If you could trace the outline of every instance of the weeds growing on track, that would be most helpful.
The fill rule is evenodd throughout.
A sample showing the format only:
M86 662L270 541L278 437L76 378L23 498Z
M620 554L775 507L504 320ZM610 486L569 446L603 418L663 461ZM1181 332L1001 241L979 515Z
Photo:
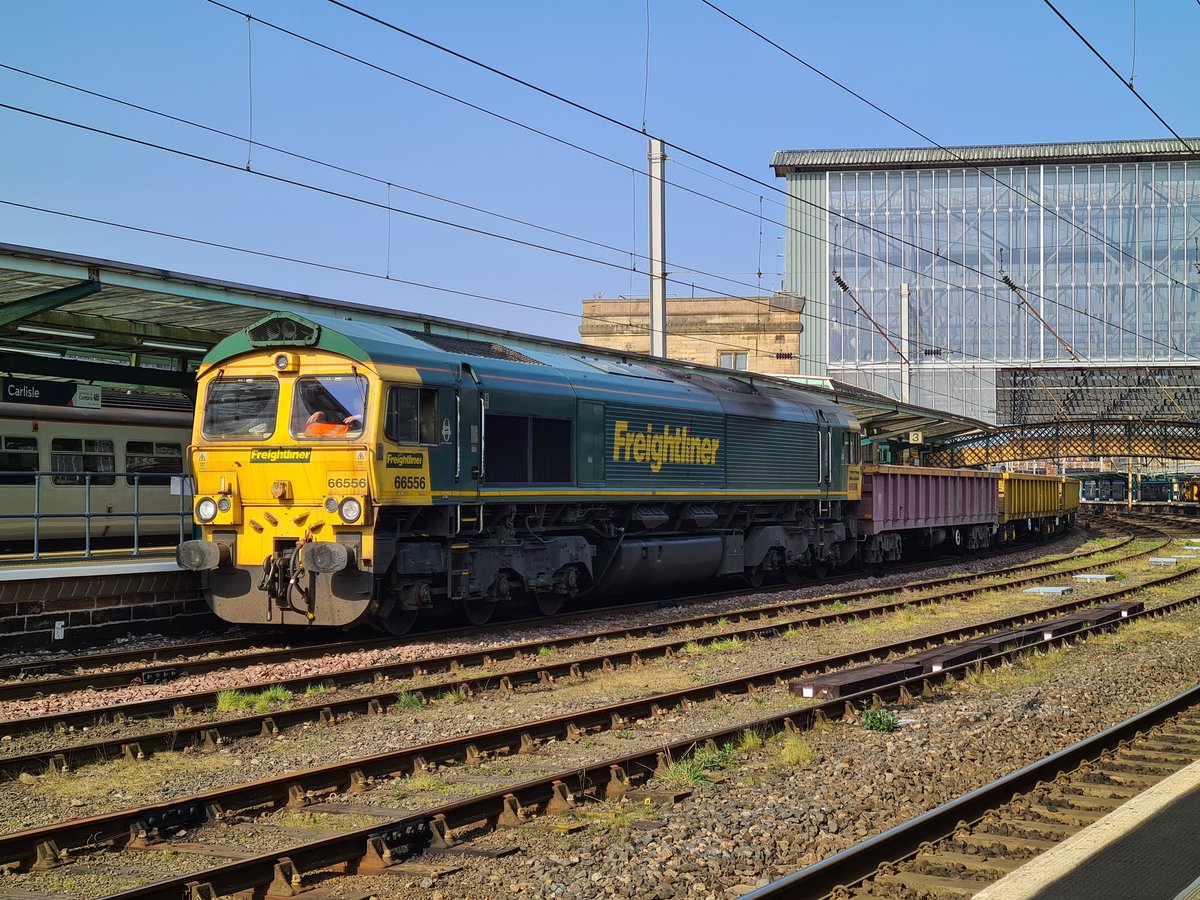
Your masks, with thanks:
M272 703L285 703L295 698L293 692L281 685L273 685L259 692L248 692L232 689L220 691L217 696L216 707L217 712L226 712L252 710L258 713L265 713L270 709Z
M411 692L403 692L398 694L393 706L398 709L417 709L422 708L426 705L422 697L415 693Z
M883 709L874 710L869 708L864 708L861 717L862 727L867 730L882 732L893 732L899 727L899 718L889 710Z
M798 769L805 768L813 762L817 755L817 751L811 740L806 735L785 735L780 745L777 754L778 766L789 769Z

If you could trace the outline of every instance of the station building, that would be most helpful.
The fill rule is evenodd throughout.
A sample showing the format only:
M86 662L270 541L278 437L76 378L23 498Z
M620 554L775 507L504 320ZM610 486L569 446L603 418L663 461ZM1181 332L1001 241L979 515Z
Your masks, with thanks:
M804 299L797 355L800 376L854 384L898 400L1003 424L1026 424L1075 418L1200 420L1200 155L1200 139L902 149L790 150L775 152L771 164L787 188L786 288Z
M770 296L739 297L670 298L667 305L667 356L674 360L785 377L798 376L801 372L798 351L802 302L796 296L781 293ZM584 300L579 331L581 343L618 352L650 354L649 301L643 298L594 299Z

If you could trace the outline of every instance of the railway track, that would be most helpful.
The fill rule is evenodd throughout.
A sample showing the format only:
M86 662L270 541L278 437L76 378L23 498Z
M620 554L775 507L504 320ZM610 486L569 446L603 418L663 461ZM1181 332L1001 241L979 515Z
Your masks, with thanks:
M123 845L128 842L170 851L173 845L162 836L208 818L227 819L237 810L302 804L332 791L366 787L375 778L418 771L438 762L468 763L484 754L534 752L548 740L571 740L598 729L613 728L635 717L654 718L671 706L720 697L798 675L803 667L795 667L595 709L558 718L354 760L136 810L129 810L0 837L0 863L53 865L67 848ZM808 727L821 716L838 717L853 703L871 699L872 690L829 702L795 708L786 713L675 741L650 752L642 751L563 771L417 814L386 818L397 811L379 810L380 824L218 867L200 878L173 879L123 894L128 897L177 896L188 879L221 894L268 884L272 879L337 863L369 868L404 856L405 849L430 845L448 851L453 849L455 831L474 824L519 820L533 808L564 813L589 797L624 795L666 759L682 756L699 743L722 740L749 728L772 730ZM951 668L874 691L884 696L897 696L960 671ZM920 646L934 636L875 649L880 655ZM1161 613L1199 599L1193 595L1143 614ZM1192 569L1160 580L1177 581L1196 573ZM1058 604L1053 612L1103 598L1094 598L1075 604ZM959 639L979 628L962 629ZM1061 634L1048 643L1072 639ZM995 655L993 661L1011 656L1013 652Z
M23 772L68 772L87 763L122 758L137 759L154 752L189 747L211 750L234 738L277 734L283 728L317 721L328 727L353 715L380 716L397 700L397 691L394 687L342 700L329 700L212 723L207 722L79 745L56 747L0 759L0 772L14 777ZM788 678L801 678L964 639L972 634L1009 628L1076 611L1096 603L1116 600L1157 585L1165 586L1190 577L1200 570L1190 569L1125 588L998 619L991 622L924 635L917 638L805 662L787 669L756 673L721 683L720 691L740 694ZM634 650L600 654L561 663L540 662L501 674L457 675L408 693L423 702L451 692L467 696L491 690L510 692L527 685L552 685L560 679L583 677L678 654L695 641L685 637ZM881 615L914 602L901 600L848 613L843 611L809 617L798 624L809 627L835 621ZM768 626L752 625L724 633L740 640L767 639L783 633L788 626L781 623ZM686 692L656 702L662 708L681 702L695 702L696 698ZM623 719L639 715L642 707L615 713Z
M844 606L880 596L878 589L759 606L738 612L713 613L496 648L349 669L328 675L271 680L242 687L245 692L267 691L274 686L301 693L315 684L325 687L388 685L366 695L334 702L322 701L304 706L186 728L176 727L123 740L95 742L0 759L0 771L27 771L51 765L68 769L84 761L112 758L155 748L213 744L227 733L244 735L303 721L320 721L351 712L371 712L395 699L395 681L444 673L452 676L419 689L432 697L443 691L459 691L469 694L498 687L505 689L619 665L637 665L649 659L677 653L697 639L747 640L778 634L790 628L810 628L845 620L881 615L903 608L963 598L980 589L970 583L988 579L987 590L1019 587L1113 563L1078 562L1096 554L1109 554L1132 541L1131 537L1114 546L1062 559L1022 564L1001 571L1035 573L998 582L992 572L972 578L953 576L912 584L895 599L848 609ZM107 722L119 723L138 718L180 718L217 707L220 691L208 691L10 720L0 723L0 732L12 737L44 731L68 732ZM677 637L625 651L605 650L597 654L556 663L546 661L557 652L611 641L651 638L676 633ZM498 671L499 662L521 663L528 656L536 664ZM788 613L831 606L835 608L797 618L787 618ZM695 631L719 626L720 632L702 637ZM925 597L917 591L950 588ZM1133 554L1139 557L1155 551L1156 547ZM123 745L137 742L137 752Z
M755 900L838 898L909 898L915 896L969 898L1175 772L1200 759L1200 690L1198 686L1122 723L915 819L748 895Z
M142 684L168 683L187 675L196 675L235 668L320 658L339 653L403 646L407 642L392 638L358 639L296 647L273 648L208 659L188 659L210 647L212 642L192 647L172 648L163 658L146 667L108 671L84 671L73 674L28 678L0 683L0 703L80 690L100 691ZM576 642L601 640L609 636L633 636L639 629L617 628L593 632L578 638L519 643L466 655L454 654L417 660L405 665L386 667L366 673L372 677L410 677L413 671L444 671L507 658L516 658L545 646L560 648ZM759 618L836 602L850 603L874 596L887 589L871 588L806 599L759 605L745 611L687 617L640 629L642 633L661 627L700 627L720 619L751 615ZM1131 534L1117 544L1092 551L1008 567L971 577L953 576L916 582L904 587L907 591L929 589L1009 573L1031 571L1114 551L1134 540ZM461 640L496 632L494 627L451 631L431 635ZM739 591L694 596L683 603L687 605L740 596ZM605 615L655 608L654 602L604 608ZM557 625L594 615L594 611L554 620ZM162 706L133 715L162 715ZM76 664L81 668L92 668L81 660ZM545 626L545 618L531 620ZM796 589L792 586L776 590Z
M445 629L399 638L388 636L364 637L360 635L332 641L294 643L257 649L264 641L281 635L246 635L175 644L0 664L0 702L18 700L85 689L102 690L140 684L166 683L188 675L196 675L231 668L315 659L337 653L403 646L417 636L424 640L450 639L463 640L494 635L498 627L515 628L525 625L568 624L600 615L615 615L658 608L665 602L684 606L736 597L745 593L743 589L590 608L549 618L542 616L492 623L487 626ZM863 573L850 573L823 580L757 588L754 593L784 592L819 585L831 585L863 578ZM889 569L887 575L927 569L929 562ZM832 598L846 601L878 591L865 590L836 595ZM1042 562L999 570L1016 572L1054 563ZM949 583L952 579L935 579L925 584ZM1095 550L1093 554L1116 549L1111 547ZM973 560L988 558L981 554Z

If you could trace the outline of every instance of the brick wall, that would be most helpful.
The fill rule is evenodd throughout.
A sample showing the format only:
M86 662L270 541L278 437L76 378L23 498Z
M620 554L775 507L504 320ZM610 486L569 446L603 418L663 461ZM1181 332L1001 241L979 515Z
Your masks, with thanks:
M111 638L148 633L177 633L226 627L209 610L202 596L198 577L195 573L175 571L121 575L50 577L0 583L0 645L10 652L44 647L58 649L79 646L96 646ZM55 638L56 623L61 623L62 637Z

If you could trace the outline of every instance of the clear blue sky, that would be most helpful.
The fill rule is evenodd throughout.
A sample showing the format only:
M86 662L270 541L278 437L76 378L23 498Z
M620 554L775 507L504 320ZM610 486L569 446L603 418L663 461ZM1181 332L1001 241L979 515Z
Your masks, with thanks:
M0 241L444 316L575 340L582 298L647 293L646 276L629 272L630 252L646 254L645 175L647 141L319 0L227 0L228 5L618 161L616 166L255 23L252 27L253 139L371 176L376 182L254 148L247 173L247 145L0 68L0 102L220 160L225 168L0 108L0 199L371 274L350 274L0 205ZM649 0L649 78L646 82L647 0L589 2L392 2L351 0L349 4L631 125L651 133L781 189L768 164L777 149L924 146L920 140L695 0ZM720 6L944 145L1148 138L1171 136L1040 1L810 2L714 0ZM202 0L0 0L0 62L245 137L248 130L248 20ZM750 292L780 286L782 195L672 151L668 180L746 209L740 213L668 187L668 257L679 281L671 295ZM1200 5L1196 0L1141 0L1124 0L1056 0L1056 5L1161 114L1184 137L1200 135L1195 94ZM616 264L611 268L393 212L384 212L388 191L393 207ZM616 248L603 248L418 196L407 187ZM527 304L535 310L464 298L382 279L405 280ZM270 180L260 172L367 199L367 205Z

